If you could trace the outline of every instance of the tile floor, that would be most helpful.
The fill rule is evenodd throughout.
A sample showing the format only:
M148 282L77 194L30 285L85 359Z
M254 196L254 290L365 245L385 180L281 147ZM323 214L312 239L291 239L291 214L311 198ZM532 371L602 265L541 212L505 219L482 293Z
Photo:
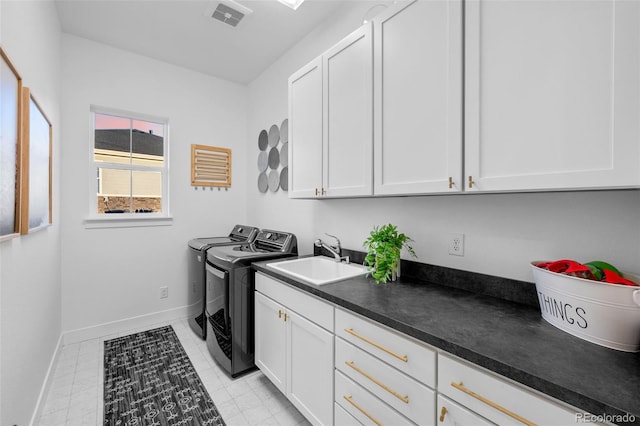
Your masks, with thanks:
M170 324L174 329L197 372L228 426L279 425L309 425L307 421L259 370L247 374L232 380L213 360L209 354L205 342L197 337L190 329L186 319L155 325L70 345L65 345L62 349L47 397L40 418L36 421L35 426L84 426L101 425L103 421L103 342L113 338Z

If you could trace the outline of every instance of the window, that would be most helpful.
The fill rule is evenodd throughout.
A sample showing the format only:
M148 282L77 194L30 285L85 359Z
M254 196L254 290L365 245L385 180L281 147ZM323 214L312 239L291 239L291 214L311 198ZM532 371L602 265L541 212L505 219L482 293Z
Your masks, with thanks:
M93 158L95 183L90 202L91 206L91 218L110 221L168 217L168 123L166 119L103 109L94 107L92 111L94 129L93 142Z

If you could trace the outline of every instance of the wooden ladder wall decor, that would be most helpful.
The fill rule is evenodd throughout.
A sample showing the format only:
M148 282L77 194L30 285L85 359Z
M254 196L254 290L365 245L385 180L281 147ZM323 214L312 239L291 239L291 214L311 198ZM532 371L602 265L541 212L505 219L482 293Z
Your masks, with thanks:
M203 145L191 144L191 186L223 187L227 188L231 186L231 149Z

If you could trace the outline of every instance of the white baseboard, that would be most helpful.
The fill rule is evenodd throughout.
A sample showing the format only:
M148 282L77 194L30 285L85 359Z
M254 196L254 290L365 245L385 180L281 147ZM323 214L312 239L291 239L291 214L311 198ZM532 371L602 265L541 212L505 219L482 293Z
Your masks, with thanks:
M64 345L76 343L106 336L123 333L135 329L151 326L158 323L180 319L190 316L190 306L181 307L139 316L83 328L64 332L62 336Z
M55 372L61 349L63 345L63 333L59 337L59 338L44 379L44 381L40 391L32 417L30 421L29 425L34 425L41 415L45 405L47 396L53 379L54 372Z

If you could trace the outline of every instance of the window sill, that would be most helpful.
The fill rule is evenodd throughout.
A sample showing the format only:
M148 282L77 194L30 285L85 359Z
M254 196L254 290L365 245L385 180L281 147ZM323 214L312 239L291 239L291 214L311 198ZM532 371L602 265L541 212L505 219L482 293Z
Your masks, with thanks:
M93 216L86 218L83 221L85 229L106 228L146 227L155 226L171 226L174 218L166 216L141 216L141 214L118 214L116 215L109 215L109 217Z

